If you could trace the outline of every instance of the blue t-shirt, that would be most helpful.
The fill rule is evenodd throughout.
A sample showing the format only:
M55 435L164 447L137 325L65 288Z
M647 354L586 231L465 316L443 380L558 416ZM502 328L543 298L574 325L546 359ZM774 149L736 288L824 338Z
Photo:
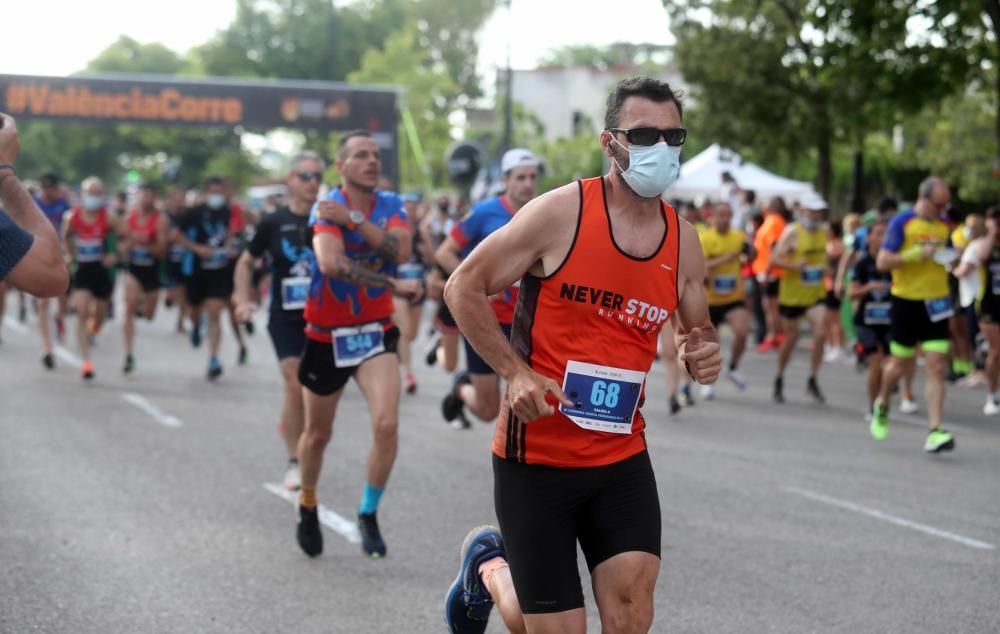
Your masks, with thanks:
M4 280L20 261L28 251L33 243L34 237L15 223L4 211L0 208L0 281Z
M60 234L64 215L71 207L66 198L59 198L49 203L45 202L41 197L35 197L34 199L37 206L52 223L56 230L57 234Z
M513 215L506 200L505 196L498 196L483 201L474 206L471 210L451 231L451 236L461 248L461 255L464 259L471 253L473 249L494 232L509 223Z

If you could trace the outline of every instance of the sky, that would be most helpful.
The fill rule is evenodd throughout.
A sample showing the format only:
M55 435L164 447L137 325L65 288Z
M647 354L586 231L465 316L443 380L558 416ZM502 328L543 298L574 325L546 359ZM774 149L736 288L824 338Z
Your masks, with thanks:
M143 42L158 41L181 53L207 40L231 22L235 14L235 0L171 0L167 2L136 0L91 0L84 2L69 0L11 0L5 8L0 49L4 54L0 72L16 74L63 75L81 70L87 62L123 34ZM549 49L576 44L604 45L623 40L633 42L670 43L669 23L661 0L616 0L613 4L603 0L513 0L510 17L503 8L489 20L480 39L479 69L488 75L496 68L505 66L508 33L514 33L511 51L512 67L524 69L532 68Z

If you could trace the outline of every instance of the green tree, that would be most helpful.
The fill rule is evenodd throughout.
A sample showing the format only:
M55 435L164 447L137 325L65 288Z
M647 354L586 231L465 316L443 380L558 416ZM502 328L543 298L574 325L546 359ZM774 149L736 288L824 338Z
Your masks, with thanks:
M902 114L914 112L963 86L968 75L968 50L944 45L940 37L951 32L949 20L928 8L928 2L871 2L867 0L679 0L664 3L672 18L678 64L686 79L694 85L699 109L704 110L705 133L741 150L752 146L768 156L799 155L807 148L814 148L817 165L816 183L827 197L832 190L834 148L837 144L862 152L869 132L889 127ZM922 23L926 28L913 28L914 23Z
M445 69L432 63L429 51L419 44L420 36L415 27L391 35L382 50L370 50L365 56L360 69L350 74L347 79L354 82L394 84L404 89L401 98L403 107L408 108L412 114L423 151L428 160L433 184L442 184L445 178L444 153L452 141L449 117L462 90ZM401 189L424 185L423 166L418 164L409 137L401 129L398 141L400 160Z

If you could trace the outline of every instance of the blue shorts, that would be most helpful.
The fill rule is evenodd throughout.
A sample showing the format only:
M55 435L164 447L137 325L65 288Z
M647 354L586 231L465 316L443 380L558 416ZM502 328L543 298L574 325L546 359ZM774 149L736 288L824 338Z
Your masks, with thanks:
M467 339L463 339L465 343L465 348L468 373L475 375L485 375L496 374L493 368L486 363L473 348ZM511 331L511 324L500 324L500 327L508 340L510 339Z
M279 362L291 357L300 358L305 348L306 338L305 331L306 323L300 311L297 315L292 316L281 314L271 314L268 324L268 332L272 341Z

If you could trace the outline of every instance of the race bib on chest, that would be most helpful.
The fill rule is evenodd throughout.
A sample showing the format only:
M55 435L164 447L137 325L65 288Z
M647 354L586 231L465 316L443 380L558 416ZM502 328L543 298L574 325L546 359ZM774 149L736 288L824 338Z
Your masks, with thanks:
M229 258L229 253L227 248L214 248L212 256L202 261L202 268L208 270L215 270L223 268L228 264Z
M801 283L806 286L815 286L821 284L823 280L823 267L808 267L801 272Z
M103 256L103 241L96 239L76 239L77 262L93 262L102 260Z
M281 287L282 309L287 311L304 309L308 299L311 278L301 277L284 278L281 282Z
M878 326L891 324L891 302L879 302L869 301L865 306L863 316L864 324L870 326Z
M720 295L725 295L734 293L737 289L738 279L736 276L717 276L712 278L712 288L714 293Z
M634 415L637 409L646 373L573 361L568 361L562 388L574 403L572 407L560 405L560 411L581 428L594 431L622 434L631 434Z
M406 263L397 266L397 276L399 279L422 280L424 275L424 268L422 264L416 263Z
M155 262L151 252L147 249L142 247L131 247L129 256L132 264L143 266L152 266Z
M955 315L950 297L946 296L945 297L925 301L925 304L930 320L935 323L945 320Z
M339 368L354 367L374 356L385 351L384 342L384 331L381 323L374 323L356 327L336 328L332 333L332 340L335 364Z

